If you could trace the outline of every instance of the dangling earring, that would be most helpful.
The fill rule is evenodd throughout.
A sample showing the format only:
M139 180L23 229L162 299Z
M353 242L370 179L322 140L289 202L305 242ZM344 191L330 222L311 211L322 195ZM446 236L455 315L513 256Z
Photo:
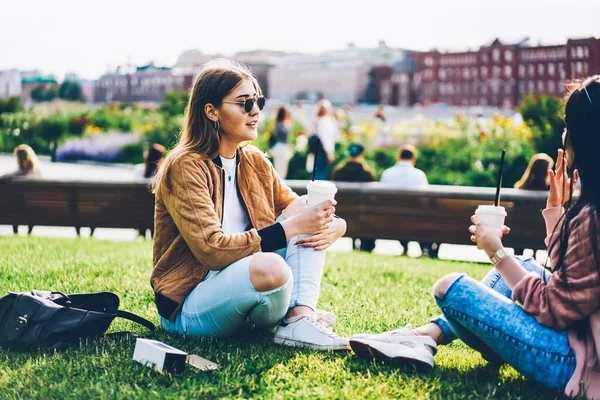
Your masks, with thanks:
M214 125L218 135L219 133L220 135L220 124L218 120L216 121L215 121Z

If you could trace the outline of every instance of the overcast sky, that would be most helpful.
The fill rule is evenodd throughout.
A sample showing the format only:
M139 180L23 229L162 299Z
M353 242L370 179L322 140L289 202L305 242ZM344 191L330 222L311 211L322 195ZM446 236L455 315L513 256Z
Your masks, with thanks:
M419 50L461 50L478 47L497 37L506 42L515 42L526 36L547 44L563 43L569 38L600 36L600 0L572 0L566 1L544 0L463 1L337 0L197 0L193 1L173 0L159 2L131 0L0 0L0 69L37 69L62 79L66 72L75 72L83 77L93 79L105 72L129 61L139 65L152 61L170 67L185 49L197 49L205 53L232 54L237 51L259 49L314 52L344 47L350 42L360 46L374 47L379 40L385 40L390 46Z

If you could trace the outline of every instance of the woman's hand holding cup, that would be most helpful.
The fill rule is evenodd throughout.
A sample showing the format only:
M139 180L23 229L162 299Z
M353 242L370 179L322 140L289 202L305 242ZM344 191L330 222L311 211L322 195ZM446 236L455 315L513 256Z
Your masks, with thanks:
M286 237L289 239L298 235L305 234L315 234L327 230L333 220L333 216L335 212L335 206L337 203L335 199L330 199L312 206L310 206L298 211L294 216L286 220L281 223L286 233Z
M470 219L473 224L468 229L471 234L470 240L477 244L477 248L485 251L489 255L503 248L502 237L510 232L510 228L503 224L501 228L495 227L491 227L481 220L479 216L475 214Z

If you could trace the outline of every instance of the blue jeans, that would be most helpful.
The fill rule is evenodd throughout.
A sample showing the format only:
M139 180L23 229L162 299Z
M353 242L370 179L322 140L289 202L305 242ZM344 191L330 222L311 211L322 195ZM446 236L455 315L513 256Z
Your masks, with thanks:
M239 330L248 319L257 326L272 327L281 322L289 308L301 305L316 309L325 259L326 251L316 251L310 247L301 247L293 244L301 235L288 241L286 247L277 251L291 269L290 278L281 286L273 290L263 292L257 291L251 283L250 270L251 256L240 259L199 283L186 298L182 308L173 322L160 317L161 326L170 333L197 336L228 336Z
M481 283L463 274L450 285L442 299L435 295L435 299L443 314L431 321L439 325L446 340L450 341L459 338L468 345L481 353L487 359L500 359L508 363L529 379L547 388L564 389L575 369L575 356L568 342L567 331L557 331L543 326L512 300L512 293L497 270L492 269ZM550 278L550 273L530 258L515 257L528 271L538 271L546 284Z

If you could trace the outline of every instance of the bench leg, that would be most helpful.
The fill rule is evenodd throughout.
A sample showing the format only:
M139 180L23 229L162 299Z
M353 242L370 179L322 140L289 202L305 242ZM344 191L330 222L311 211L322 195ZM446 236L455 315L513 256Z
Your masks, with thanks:
M13 225L12 228L13 226L13 231L14 235L18 235L18 225Z
M90 237L93 237L95 229L95 227L90 227Z
M28 235L31 235L32 233L32 231L34 227L33 225L28 225Z
M80 236L80 227L75 227L76 233L79 238Z

